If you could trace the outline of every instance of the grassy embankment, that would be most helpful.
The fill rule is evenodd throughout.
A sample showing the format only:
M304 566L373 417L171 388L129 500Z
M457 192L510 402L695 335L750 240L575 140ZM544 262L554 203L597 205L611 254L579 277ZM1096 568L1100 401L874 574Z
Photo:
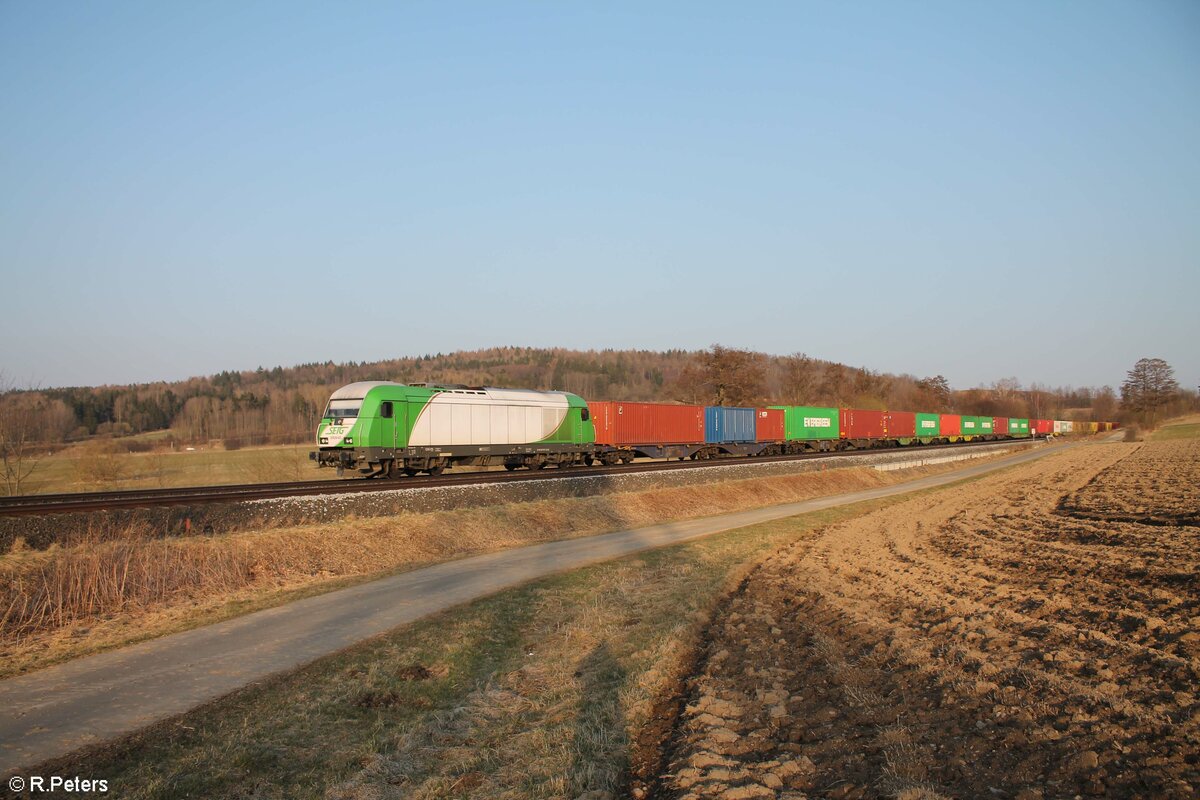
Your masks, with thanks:
M1200 438L1200 422L1196 423L1187 423L1185 422L1166 425L1154 431L1148 438L1152 441L1162 441L1180 439Z
M370 518L205 536L163 538L146 529L112 531L36 552L17 545L0 559L0 677L178 630L189 628L359 582L464 556L554 540L579 537L889 485L917 476L952 469L952 464L890 473L858 468L497 506Z
M352 800L389 796L412 798L573 798L591 790L591 798L619 796L629 762L630 738L642 725L658 692L670 682L717 598L752 564L773 549L828 524L898 502L889 498L750 527L549 578L429 618L283 677L247 689L115 745L46 768L107 779L119 796L133 798L182 797L338 798Z

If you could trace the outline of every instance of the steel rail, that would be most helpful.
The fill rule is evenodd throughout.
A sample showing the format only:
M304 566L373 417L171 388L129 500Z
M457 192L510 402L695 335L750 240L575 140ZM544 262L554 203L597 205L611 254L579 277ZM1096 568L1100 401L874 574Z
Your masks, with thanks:
M914 455L967 447L994 446L1032 441L1026 439L899 447L875 448L761 457L728 457L704 460L657 460L605 467L601 465L514 471L486 471L393 479L349 479L261 484L226 485L19 496L0 498L0 516L19 516L102 511L128 508L223 503L253 500L318 495L364 493L415 488L505 483L582 477L601 477L678 470L800 461L850 455L882 455L903 451Z

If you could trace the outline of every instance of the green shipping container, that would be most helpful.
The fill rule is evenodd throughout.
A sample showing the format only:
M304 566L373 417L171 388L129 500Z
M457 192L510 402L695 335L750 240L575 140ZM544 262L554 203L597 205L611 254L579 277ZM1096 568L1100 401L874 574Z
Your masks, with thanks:
M1014 436L1029 436L1029 420L1025 419L1009 418L1009 435Z
M940 416L937 414L923 413L919 412L915 414L916 424L916 438L924 440L935 438L940 436Z
M963 415L961 418L961 434L964 436L970 436L975 437L989 435L993 434L992 425L993 421L992 417L987 417L969 416Z
M784 410L785 422L785 438L790 441L799 440L837 440L840 434L839 421L839 409L835 408L792 406L774 406L770 407Z

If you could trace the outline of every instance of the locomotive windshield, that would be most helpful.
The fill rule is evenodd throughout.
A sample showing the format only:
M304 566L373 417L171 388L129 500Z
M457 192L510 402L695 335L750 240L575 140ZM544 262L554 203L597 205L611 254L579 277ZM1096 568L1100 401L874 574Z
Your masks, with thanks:
M324 418L356 418L361 410L362 400L353 401L339 400L330 403L324 414Z

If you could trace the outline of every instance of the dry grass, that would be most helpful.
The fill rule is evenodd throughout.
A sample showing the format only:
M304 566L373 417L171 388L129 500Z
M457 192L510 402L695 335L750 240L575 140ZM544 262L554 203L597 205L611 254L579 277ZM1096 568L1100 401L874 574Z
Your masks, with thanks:
M754 508L887 485L954 466L943 465L887 474L859 468L590 497L377 518L236 533L217 537L162 538L145 529L128 530L114 540L88 535L61 547L35 552L18 548L0 558L0 676L15 674L66 659L229 616L370 577L477 553Z
M120 797L293 798L364 800L379 798L574 798L591 791L621 797L628 767L629 744L665 683L675 680L678 663L717 598L746 563L819 527L896 501L882 500L755 526L561 575L502 593L406 627L284 677L251 688L103 750L42 767L42 774L81 774L106 778Z
M1200 423L1177 423L1162 427L1150 434L1149 438L1153 441L1162 441L1182 439L1189 439L1200 438Z
M24 487L29 494L65 493L109 490L331 479L330 470L318 470L308 458L312 445L295 445L259 447L228 451L219 448L131 453L120 451L121 440L100 440L69 447L43 459Z

